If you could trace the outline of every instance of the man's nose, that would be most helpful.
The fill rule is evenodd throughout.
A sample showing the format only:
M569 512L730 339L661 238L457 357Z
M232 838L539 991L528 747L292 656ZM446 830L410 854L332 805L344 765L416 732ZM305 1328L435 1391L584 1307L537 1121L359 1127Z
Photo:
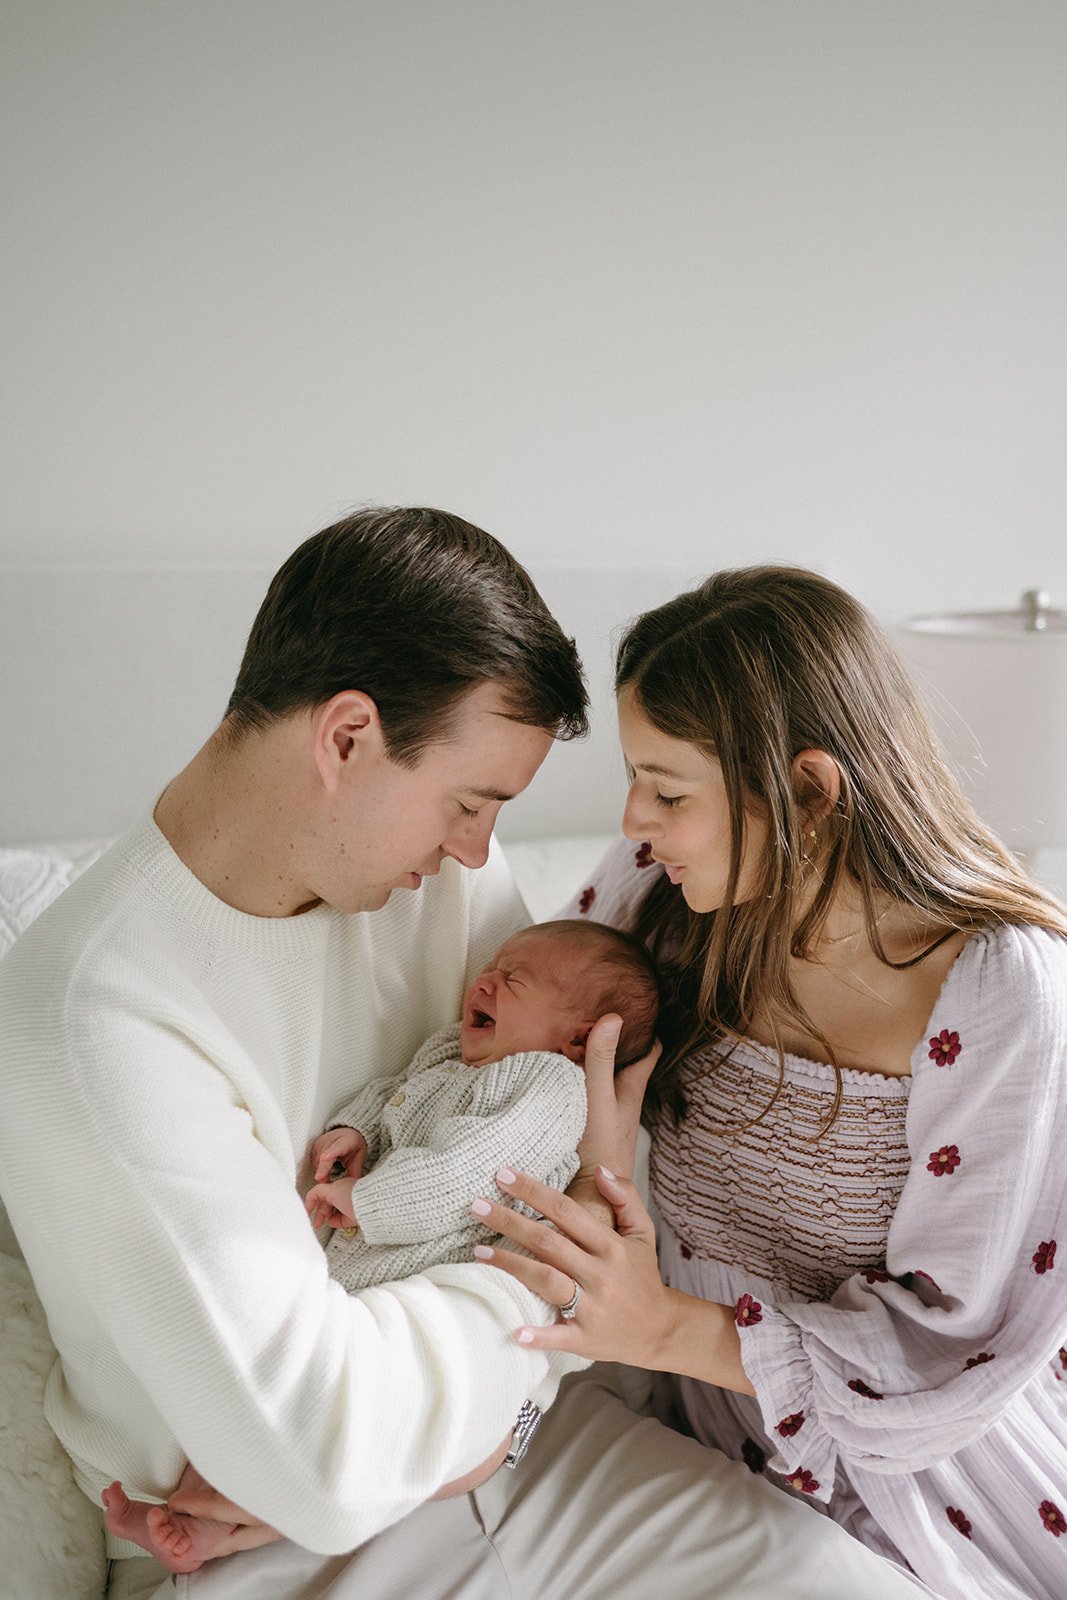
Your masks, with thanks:
M490 842L498 808L494 808L491 815L485 816L480 811L477 817L465 819L463 825L456 828L443 843L442 849L466 867L476 869L484 866L488 858Z

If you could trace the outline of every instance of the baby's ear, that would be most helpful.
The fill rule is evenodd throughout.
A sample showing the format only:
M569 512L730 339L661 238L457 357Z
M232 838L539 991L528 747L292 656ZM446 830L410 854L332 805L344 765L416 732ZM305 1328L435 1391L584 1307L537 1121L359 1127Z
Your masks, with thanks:
M579 1065L584 1065L587 1040L591 1029L592 1024L582 1024L574 1034L571 1039L562 1045L560 1053L564 1054L573 1062Z

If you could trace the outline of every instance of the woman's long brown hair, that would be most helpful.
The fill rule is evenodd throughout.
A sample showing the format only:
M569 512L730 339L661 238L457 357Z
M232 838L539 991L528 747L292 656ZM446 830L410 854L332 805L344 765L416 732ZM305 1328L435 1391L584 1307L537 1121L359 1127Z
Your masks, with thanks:
M692 913L676 888L660 878L642 906L637 931L649 941L663 968L665 992L661 1029L666 1049L651 1082L646 1107L682 1116L686 1108L677 1068L698 1045L740 1040L758 1009L778 1037L791 1027L819 1040L837 1070L833 1049L801 1007L789 979L789 957L808 955L839 887L849 879L859 890L870 945L886 965L913 966L955 930L969 931L997 923L1037 925L1067 936L1067 911L1027 877L1018 861L976 814L950 770L906 670L879 625L852 596L825 578L804 569L762 566L721 572L630 624L616 652L616 688L631 690L636 706L654 727L719 759L731 814L731 857L723 905L715 913ZM803 914L804 834L812 828L811 798L794 793L793 758L804 749L828 751L841 769L841 794L834 810L818 821L820 878L816 894ZM945 931L911 961L892 963L879 935L878 916L887 896ZM746 814L760 816L766 827L766 850L750 895L736 902ZM841 1099L840 1069L831 1120ZM778 1044L780 1084L785 1052Z

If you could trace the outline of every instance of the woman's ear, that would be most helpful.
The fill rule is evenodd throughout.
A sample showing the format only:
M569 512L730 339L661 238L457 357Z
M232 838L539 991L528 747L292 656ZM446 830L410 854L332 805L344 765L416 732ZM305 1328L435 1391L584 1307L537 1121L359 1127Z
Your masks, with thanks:
M380 755L384 747L378 710L374 699L360 691L353 690L340 692L314 710L312 729L314 758L324 785L330 793L336 789L349 767L365 757Z
M838 763L828 752L817 749L803 749L794 757L791 769L793 785L798 804L806 821L815 826L836 808L842 790L842 775Z

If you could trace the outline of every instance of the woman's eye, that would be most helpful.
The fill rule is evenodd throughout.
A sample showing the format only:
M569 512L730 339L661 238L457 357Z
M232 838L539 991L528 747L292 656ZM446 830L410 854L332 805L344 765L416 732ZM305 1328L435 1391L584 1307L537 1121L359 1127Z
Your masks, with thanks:
M678 806L684 798L684 796L668 796L658 793L655 796L656 803L665 808L672 808Z
M478 816L478 809L472 809L460 802L459 803L460 813L465 817L473 819Z

